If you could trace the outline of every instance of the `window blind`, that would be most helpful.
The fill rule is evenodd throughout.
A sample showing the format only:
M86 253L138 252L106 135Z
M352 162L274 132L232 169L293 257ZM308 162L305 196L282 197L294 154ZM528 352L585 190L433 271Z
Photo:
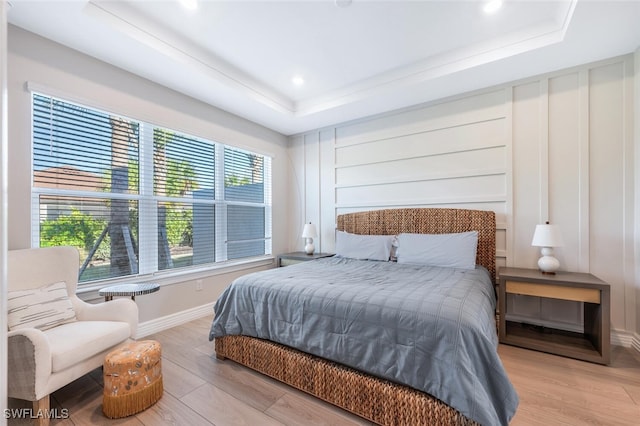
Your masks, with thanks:
M242 150L225 147L224 154L224 198L227 202L227 257L230 259L254 256L269 249L265 246L266 241L267 203L265 203L265 195L270 190L265 185L265 161L264 157Z
M150 273L171 269L184 269L236 259L271 254L271 161L269 157L47 96L33 93L33 175L32 196L33 238L35 246L73 245L79 249L80 282Z

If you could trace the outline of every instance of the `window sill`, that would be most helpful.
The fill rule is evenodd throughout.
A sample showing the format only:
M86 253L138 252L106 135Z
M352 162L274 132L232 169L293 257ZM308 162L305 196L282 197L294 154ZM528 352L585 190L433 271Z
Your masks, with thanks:
M84 301L96 300L103 297L98 295L98 291L102 288L113 285L124 284L149 282L158 283L161 287L194 280L265 266L271 266L275 265L275 259L272 255L263 257L229 261L199 268L180 271L160 271L152 274L123 277L116 279L103 280L86 284L79 284L76 293Z

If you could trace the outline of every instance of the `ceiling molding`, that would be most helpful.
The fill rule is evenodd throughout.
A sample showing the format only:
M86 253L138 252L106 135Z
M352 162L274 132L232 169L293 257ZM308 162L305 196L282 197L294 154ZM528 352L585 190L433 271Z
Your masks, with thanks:
M210 54L202 51L192 44L180 40L178 35L172 34L166 29L160 27L136 14L133 10L127 9L126 4L118 2L90 0L86 5L84 11L89 15L104 22L114 29L179 63L197 70L239 91L276 111L292 115L295 111L293 102L285 97L252 79L244 73Z
M349 8L338 8L331 2L248 1L221 0L202 3L197 11L186 11L175 1L99 0L35 2L31 0L11 0L13 5L8 12L8 23L133 74L286 135L291 135L417 106L491 87L633 52L638 49L640 2L593 0L506 1L499 14L483 16L479 1L463 2L436 0L397 2L353 2ZM289 84L294 73L301 73L307 82L302 88Z
M226 62L199 48L142 16L122 3L102 0L90 0L85 7L85 13L103 21L116 30L175 61L207 75L278 112L297 117L311 115L378 95L384 92L409 86L445 75L451 74L556 43L561 42L569 25L577 0L559 3L555 22L543 23L538 26L438 55L410 65L379 74L340 89L315 97L296 102L268 87Z
M381 74L334 92L326 94L320 97L302 101L295 103L295 111L297 116L312 114L360 100L376 95L380 92L412 85L446 75L452 74L550 45L563 41L566 29L562 26L558 28L541 28L536 35L524 35L520 40L503 40L503 45L494 42L478 44L470 48L449 52L420 62L420 63Z

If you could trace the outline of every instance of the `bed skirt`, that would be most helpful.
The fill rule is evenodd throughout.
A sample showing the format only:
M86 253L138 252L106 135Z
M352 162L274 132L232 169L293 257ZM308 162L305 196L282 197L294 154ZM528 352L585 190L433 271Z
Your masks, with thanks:
M345 366L270 341L244 336L226 336L214 339L217 359L229 359L287 384L355 414L381 425L478 425L441 401L423 392L382 379L371 376Z

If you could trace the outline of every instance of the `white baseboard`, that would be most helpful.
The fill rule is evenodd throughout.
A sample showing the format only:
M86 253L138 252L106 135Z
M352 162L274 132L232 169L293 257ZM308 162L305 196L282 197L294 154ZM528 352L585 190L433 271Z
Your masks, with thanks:
M158 332L213 314L213 307L215 302L207 304L148 321L139 324L135 336L136 340Z
M611 344L613 345L627 347L632 347L633 343L633 333L622 330L611 330L611 336L610 334Z
M630 346L640 353L640 334L636 333L635 332L631 340L631 344Z

